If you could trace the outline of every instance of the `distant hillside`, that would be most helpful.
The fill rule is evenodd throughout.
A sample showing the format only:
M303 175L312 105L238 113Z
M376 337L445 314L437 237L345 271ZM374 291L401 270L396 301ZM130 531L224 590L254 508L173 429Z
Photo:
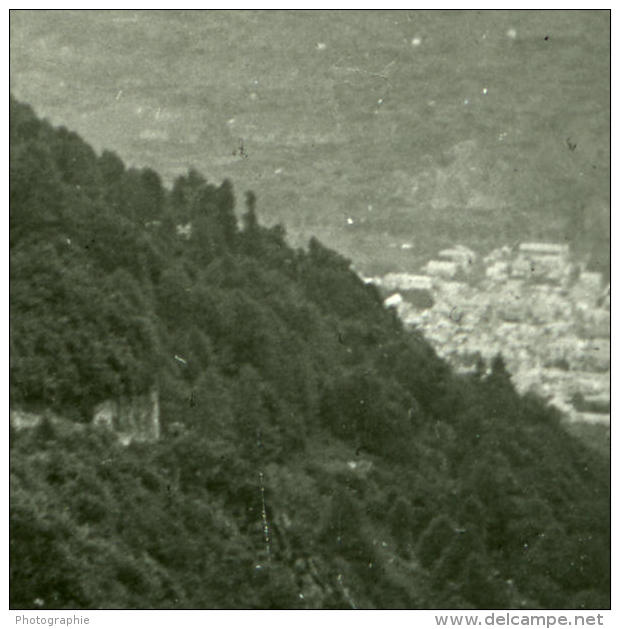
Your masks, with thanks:
M253 189L261 200L263 219L269 224L283 222L300 245L313 235L348 255L369 274L384 270L409 271L434 251L457 240L484 254L497 245L522 240L569 240L594 269L607 271L609 263L610 113L610 15L608 11L321 11L310 12L210 11L195 12L15 11L11 12L11 77L14 93L53 120L78 131L99 150L112 147L130 164L154 167L168 184L193 165L218 180L231 176L242 189ZM386 245L401 238L416 245L408 258L397 257Z
M237 207L232 183L211 184L193 169L166 188L154 170L129 168L112 152L97 153L76 134L38 119L29 106L10 100L11 408L38 426L11 428L10 606L16 608L605 608L610 606L609 469L604 459L564 431L557 413L536 398L517 396L500 356L471 376L456 376L419 335L407 333L373 287L364 285L345 258L312 239L306 249L291 249L281 226L265 227L257 219L258 198L248 191L243 209ZM91 425L94 409L140 406L147 396L158 409L150 440L122 445L114 427Z

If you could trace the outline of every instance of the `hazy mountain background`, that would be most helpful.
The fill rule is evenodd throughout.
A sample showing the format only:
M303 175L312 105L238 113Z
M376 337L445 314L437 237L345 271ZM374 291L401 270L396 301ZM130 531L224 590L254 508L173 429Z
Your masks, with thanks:
M312 233L347 255L364 271L413 270L438 247L456 240L480 250L522 239L568 239L593 268L606 270L609 258L610 19L607 11L286 11L12 11L11 16L11 91L52 122L75 130L98 149L113 148L128 164L154 167L168 183L193 165L215 183L230 176L239 195L245 188L256 191L261 215L268 223L283 221L293 242L304 244ZM412 242L413 249L401 250L397 245Z

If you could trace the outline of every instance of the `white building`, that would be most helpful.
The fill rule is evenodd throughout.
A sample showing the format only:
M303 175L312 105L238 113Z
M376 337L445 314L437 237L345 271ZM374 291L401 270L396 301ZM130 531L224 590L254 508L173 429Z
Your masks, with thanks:
M455 262L440 260L430 260L425 267L426 273L431 276L442 277L448 279L453 279L457 274L459 267Z
M577 281L572 288L572 295L576 302L581 303L593 308L595 304L600 297L603 289L602 273L596 272L592 272L582 271Z
M395 293L384 300L384 307L397 307L401 305L403 301L402 297L399 293Z
M569 246L565 244L549 243L537 242L531 242L527 243L521 243L519 246L519 253L526 255L546 255L567 257L569 254Z
M512 266L512 275L532 279L562 283L569 277L572 267L569 261L569 248L567 244L544 243L535 243L522 243L519 247L518 254Z
M486 277L494 281L500 281L504 280L508 278L510 274L510 266L507 262L503 261L497 261L487 267L485 271Z
M382 281L382 285L389 290L432 290L432 279L426 275L418 275L406 273L396 273L392 272L385 275Z
M442 250L437 254L440 260L452 262L454 263L464 271L468 272L476 261L476 254L470 249L461 245L456 245L455 247Z

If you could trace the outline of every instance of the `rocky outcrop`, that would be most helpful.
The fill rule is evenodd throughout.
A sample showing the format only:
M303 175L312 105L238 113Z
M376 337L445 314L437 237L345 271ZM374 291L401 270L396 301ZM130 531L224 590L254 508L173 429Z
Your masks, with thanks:
M160 434L160 421L159 394L157 388L153 387L148 394L128 398L124 397L113 400L107 400L97 405L94 410L92 423L96 426L100 426L115 431L122 443L127 444L133 441L144 442L158 441Z
M158 440L160 436L160 417L159 396L157 388L153 387L148 394L103 401L94 408L92 423L94 426L103 427L116 433L121 443L127 445L133 441L142 442L153 442ZM85 424L76 423L53 413L49 410L37 413L27 411L20 409L10 409L10 424L12 428L18 431L36 428L46 420L54 427L69 430L79 430L84 428Z
M47 422L54 430L58 434L65 435L82 431L86 425L71 420L52 412L48 409L41 412L36 412L26 411L22 409L10 409L10 425L14 430L19 431L34 429L42 425Z
M28 429L37 427L42 421L42 415L28 412L15 409L17 410L10 410L10 425L16 430Z

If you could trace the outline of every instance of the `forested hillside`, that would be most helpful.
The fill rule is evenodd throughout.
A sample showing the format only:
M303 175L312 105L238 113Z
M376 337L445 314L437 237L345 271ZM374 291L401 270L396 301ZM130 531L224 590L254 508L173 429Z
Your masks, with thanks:
M533 397L518 397L499 356L488 375L456 376L419 335L406 332L372 286L363 285L344 258L313 240L305 250L288 247L283 227L262 227L257 216L259 202L250 191L239 208L230 181L215 185L193 170L166 189L155 171L129 169L110 151L98 155L74 133L39 120L29 107L12 100L10 134L11 356L10 407L36 413L52 412L68 421L61 425L45 421L31 430L11 431L11 606L15 608L447 608L604 608L610 605L609 472L605 462L564 431L557 413ZM154 387L160 392L162 435L158 442L121 445L113 433L91 426L92 410L102 400L141 395Z

